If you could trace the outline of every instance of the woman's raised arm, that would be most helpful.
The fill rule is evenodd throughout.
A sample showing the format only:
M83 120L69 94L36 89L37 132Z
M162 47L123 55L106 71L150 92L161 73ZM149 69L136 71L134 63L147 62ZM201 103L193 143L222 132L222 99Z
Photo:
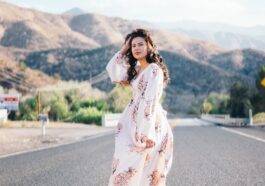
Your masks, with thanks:
M117 52L111 59L108 63L106 67L106 69L112 82L118 84L124 85L128 85L129 84L127 80L128 76L127 73L129 66L128 62L124 54L126 53L129 48L129 39L127 39L125 43L123 45L120 51Z

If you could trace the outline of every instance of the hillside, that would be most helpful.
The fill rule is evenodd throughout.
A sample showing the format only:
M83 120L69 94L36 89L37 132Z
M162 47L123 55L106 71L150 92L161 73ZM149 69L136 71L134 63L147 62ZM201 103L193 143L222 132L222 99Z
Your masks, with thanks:
M171 80L166 90L166 95L165 106L173 112L187 110L191 107L192 102L184 103L184 100L195 100L195 98L202 97L212 92L227 92L232 83L238 80L243 81L251 87L254 85L254 79L256 74L247 75L233 71L229 71L225 68L220 67L209 62L204 62L191 59L181 54L164 51L160 51L170 71L170 76ZM112 45L110 46L92 50L74 49L56 49L29 53L25 59L25 63L33 68L41 70L49 75L59 74L63 80L80 80L78 81L90 80L90 77L94 77L105 71L105 67L110 58L119 48L118 46ZM93 83L93 86L107 92L111 90L113 86L107 78L103 78L99 83ZM262 60L263 55L256 55L257 61ZM252 67L248 66L247 69ZM216 56L217 59L220 56ZM211 59L213 62L214 58Z
M246 49L242 50L235 50L219 54L209 59L209 63L213 64L219 67L228 71L251 77L255 77L257 74L261 66L265 65L265 52L260 51L251 49Z
M19 64L13 61L12 58L8 57L7 53L8 53L6 49L2 47L0 47L0 86L1 86L8 89L16 89L21 92L23 93L35 91L36 88L43 86L47 84L52 84L56 82L58 81L54 78L53 78L38 70L33 70L21 63Z
M11 47L35 50L51 48L66 47L94 48L99 46L96 42L89 38L81 34L70 29L65 20L66 15L64 16L45 13L34 10L22 8L0 1L0 5L1 9L0 14L0 45L7 47Z

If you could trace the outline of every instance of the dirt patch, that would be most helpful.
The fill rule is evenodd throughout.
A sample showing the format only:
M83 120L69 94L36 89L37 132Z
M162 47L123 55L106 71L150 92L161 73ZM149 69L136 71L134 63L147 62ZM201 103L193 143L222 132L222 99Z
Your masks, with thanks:
M46 126L46 135L42 137L42 131L41 126L42 126L40 122L28 122L24 121L18 122L19 121L13 122L8 121L7 123L1 125L0 132L0 156L3 155L24 151L31 149L33 149L51 146L58 144L66 143L76 141L88 136L114 131L114 128L101 127L94 125L77 124L63 123L58 123L54 122L50 123Z

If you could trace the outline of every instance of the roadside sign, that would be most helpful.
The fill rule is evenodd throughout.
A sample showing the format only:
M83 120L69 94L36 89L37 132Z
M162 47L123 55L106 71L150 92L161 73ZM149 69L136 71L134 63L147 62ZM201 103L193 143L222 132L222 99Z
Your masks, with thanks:
M47 114L39 114L38 116L38 120L47 122L49 119Z
M42 136L45 136L46 132L46 124L50 123L49 122L49 119L47 114L39 114L38 117L39 120L42 121Z
M19 102L19 94L0 94L0 109L5 109L9 111L17 111L19 107L18 108Z
M263 78L262 82L261 80L261 85L265 87L265 78Z

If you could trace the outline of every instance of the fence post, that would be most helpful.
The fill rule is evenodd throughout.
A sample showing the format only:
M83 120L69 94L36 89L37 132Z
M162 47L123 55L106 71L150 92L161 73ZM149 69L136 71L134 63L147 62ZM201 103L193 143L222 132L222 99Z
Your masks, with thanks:
M252 110L253 109L249 109L249 125L252 126L253 124Z

